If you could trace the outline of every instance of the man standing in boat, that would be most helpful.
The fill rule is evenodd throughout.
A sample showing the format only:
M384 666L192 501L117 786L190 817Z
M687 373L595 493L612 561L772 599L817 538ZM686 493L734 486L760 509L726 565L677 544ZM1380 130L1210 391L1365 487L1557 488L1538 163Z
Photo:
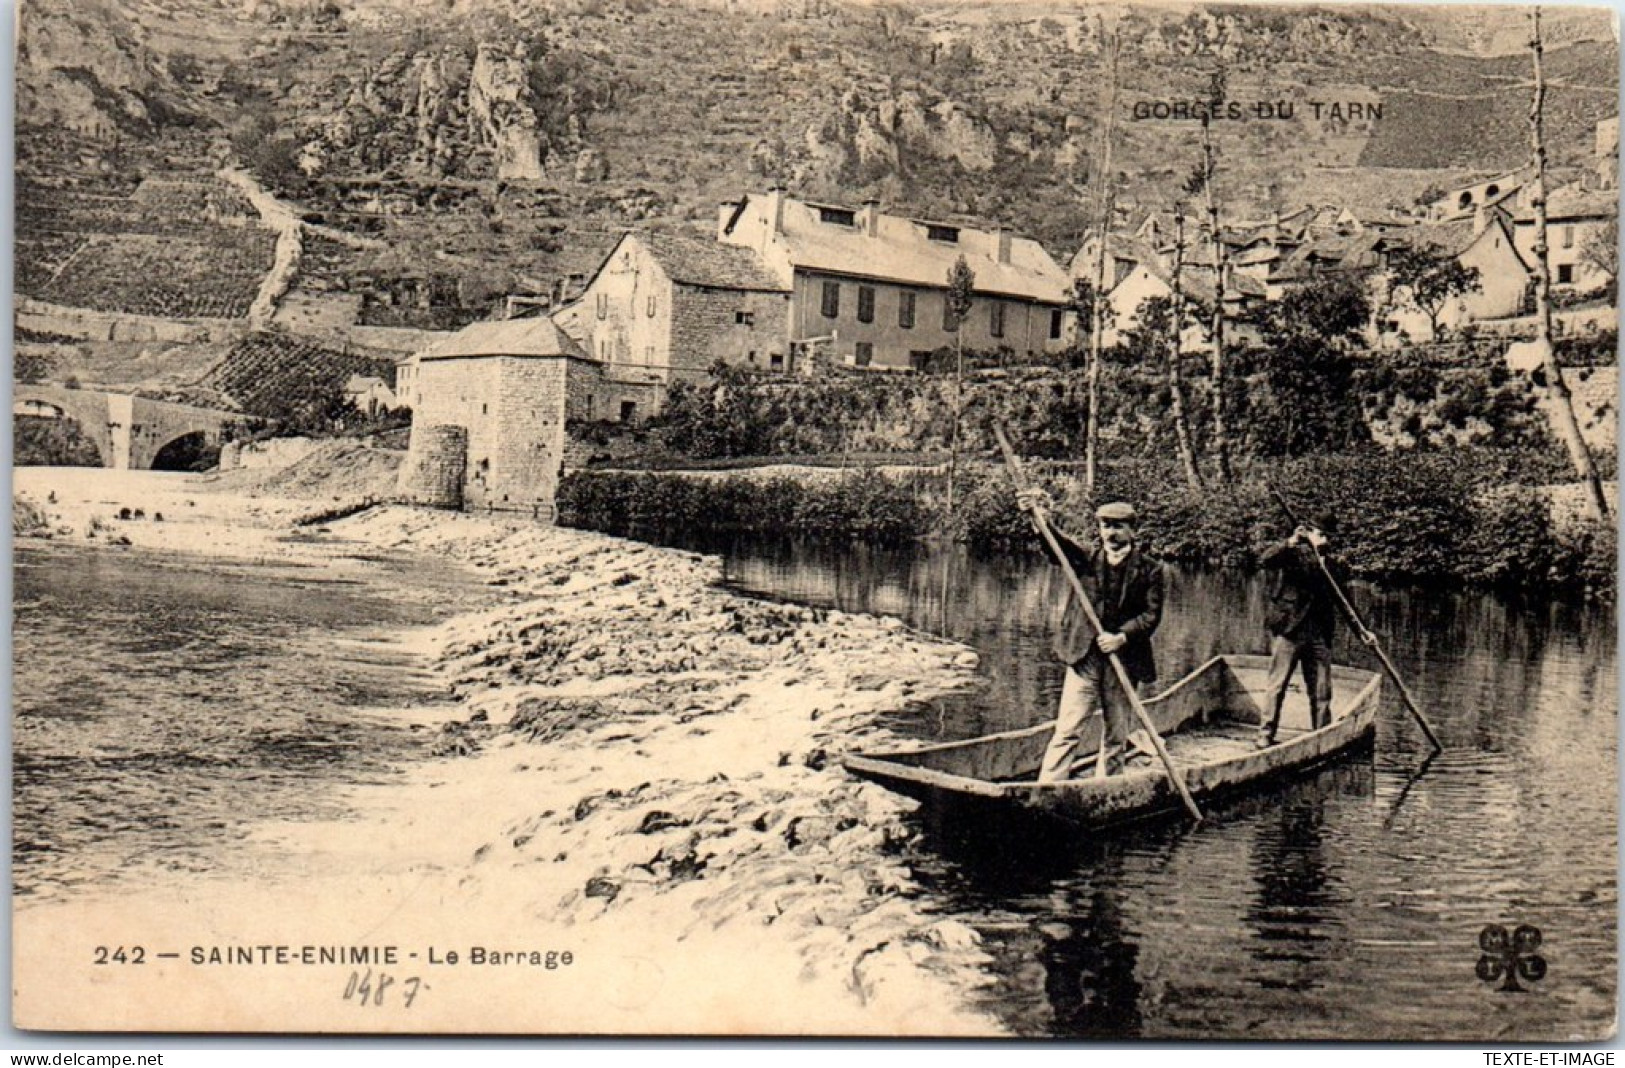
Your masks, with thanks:
M1091 547L1057 529L1054 534L1100 617L1102 631L1096 632L1071 590L1054 644L1055 654L1067 667L1054 730L1037 781L1056 782L1069 779L1089 721L1098 715L1102 717L1095 775L1104 778L1120 760L1120 752L1129 737L1134 712L1107 658L1115 652L1137 691L1157 678L1151 636L1160 623L1166 587L1164 566L1146 556L1138 545L1135 507L1122 501L1103 504L1096 512L1100 544ZM1035 506L1049 511L1049 500L1042 490L1026 490L1018 498L1024 510Z
M1315 525L1299 525L1288 539L1269 548L1261 558L1261 564L1275 572L1271 589L1270 609L1266 621L1271 637L1271 659L1266 696L1267 721L1261 725L1257 741L1259 749L1275 744L1282 708L1294 666L1301 666L1311 712L1311 728L1329 725L1332 694L1331 649L1336 627L1337 605L1318 556L1326 545L1326 531L1332 530L1333 520L1328 515Z

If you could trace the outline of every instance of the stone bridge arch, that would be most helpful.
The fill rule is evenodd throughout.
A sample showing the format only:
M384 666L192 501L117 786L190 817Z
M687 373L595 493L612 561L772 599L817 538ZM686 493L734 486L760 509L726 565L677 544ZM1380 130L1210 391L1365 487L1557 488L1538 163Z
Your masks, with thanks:
M72 395L81 391L24 386L15 387L12 409L14 418L25 417L58 420L75 424L83 437L93 445L103 466L113 467L114 448L108 423L105 401L98 394Z
M41 385L19 385L14 392L13 415L45 413L53 410L79 424L86 436L94 443L105 466L117 469L150 469L165 449L192 435L201 435L202 443L218 447L228 427L247 425L251 420L237 413L119 394Z

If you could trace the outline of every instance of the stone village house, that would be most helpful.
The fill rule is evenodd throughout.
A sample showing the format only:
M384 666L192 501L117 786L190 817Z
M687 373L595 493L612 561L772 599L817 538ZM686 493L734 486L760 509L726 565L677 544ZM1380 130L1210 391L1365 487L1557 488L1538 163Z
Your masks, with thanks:
M661 384L626 375L595 360L551 319L544 316L472 324L414 356L413 418L408 455L400 477L401 492L409 500L438 506L525 512L552 519L554 498L566 457L566 423L604 418L625 418L655 403Z
M769 370L784 370L787 364L791 295L750 251L696 236L659 232L625 233L601 264L578 299L554 314L555 321L594 359L610 368L642 375L667 387L675 380L704 376L717 361Z
M975 274L973 302L964 324L964 345L972 349L1007 348L1025 357L1059 351L1071 342L1074 326L1069 304L1070 278L1038 243L1001 228L989 230L887 214L873 200L858 208L802 201L776 190L720 205L717 241L753 253L782 291L789 293L786 371L811 352L848 366L887 369L918 368L932 352L955 343L955 331L946 314L947 276L961 255Z
M813 365L812 353L857 367L909 368L955 339L944 312L947 275L961 254L977 275L973 303L964 328L966 346L1038 354L1064 348L1071 332L1067 276L1035 242L1011 234L884 215L871 203L861 211L799 202L778 191L725 206L716 238L652 232L623 234L576 301L547 316L471 324L398 364L398 393L414 410L411 442L400 485L407 499L443 506L522 511L550 518L569 443L565 423L597 420L632 421L658 410L673 382L704 376L717 363L789 373Z

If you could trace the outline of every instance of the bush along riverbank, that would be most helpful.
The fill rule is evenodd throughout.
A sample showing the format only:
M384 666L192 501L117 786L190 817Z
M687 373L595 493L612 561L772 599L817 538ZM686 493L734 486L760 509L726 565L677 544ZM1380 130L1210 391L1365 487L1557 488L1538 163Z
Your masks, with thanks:
M1550 493L1532 481L1521 454L1480 448L1306 457L1272 463L1252 462L1229 484L1190 489L1174 466L1147 460L1103 464L1094 494L1085 492L1077 464L1051 461L1030 464L1030 474L1054 496L1061 525L1087 534L1094 504L1107 499L1129 499L1140 509L1143 535L1162 559L1189 564L1255 569L1262 550L1290 528L1269 487L1281 490L1301 520L1335 516L1337 556L1352 574L1386 582L1432 586L1471 586L1527 595L1614 597L1616 538L1613 527L1577 517L1555 518ZM1008 475L1001 467L980 459L961 465L951 516L946 509L946 476L940 471L891 474L868 469L790 474L570 473L560 488L561 524L647 540L669 541L701 531L899 543L931 533L961 539L981 554L1040 549L1029 522L1016 508Z

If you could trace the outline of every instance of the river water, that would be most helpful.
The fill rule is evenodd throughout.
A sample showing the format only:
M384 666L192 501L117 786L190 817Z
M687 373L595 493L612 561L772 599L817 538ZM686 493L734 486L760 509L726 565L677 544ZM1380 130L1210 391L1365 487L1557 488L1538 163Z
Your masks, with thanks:
M338 814L337 786L380 780L427 746L421 731L395 710L444 700L400 642L404 635L483 597L468 578L424 560L352 558L342 578L325 568L233 564L140 550L30 543L18 546L13 566L13 887L20 896L51 895L71 888L159 881L172 872L217 870L235 842L260 821L318 819Z
M1174 822L1099 838L1083 835L1035 846L1020 839L954 836L952 828L930 827L913 862L941 910L978 928L997 963L978 999L1020 1034L1099 1037L1550 1039L1601 1035L1614 1018L1617 978L1617 673L1614 617L1610 611L1563 605L1516 607L1484 595L1380 590L1355 584L1351 594L1428 713L1447 750L1423 768L1426 743L1388 686L1375 751L1258 797L1214 808L1200 827ZM977 648L989 683L973 698L914 709L892 726L921 740L951 739L1029 725L1053 714L1061 672L1048 651L1051 617L1064 592L1059 570L1038 559L971 560L961 549L914 547L902 550L740 542L723 545L729 582L741 590L848 610L884 613ZM1262 583L1234 573L1176 571L1156 645L1165 684L1219 652L1264 652ZM1479 932L1490 923L1539 927L1547 975L1523 993L1504 992L1476 976ZM1344 632L1335 648L1338 661L1377 667Z
M1518 607L1480 596L1353 589L1355 598L1400 665L1448 748L1418 776L1424 744L1389 690L1374 751L1263 795L1212 809L1198 828L1174 821L1114 835L1047 842L968 840L928 823L911 858L932 908L976 927L995 962L973 997L1018 1034L1103 1037L1531 1040L1600 1035L1616 1006L1616 645L1613 613L1574 606ZM392 636L478 602L466 579L413 561L374 560L365 581L294 568L233 567L122 549L24 546L15 556L14 887L25 896L211 868L255 822L331 816L340 783L382 779L425 747L425 737L381 710L442 699L414 674ZM1063 580L1037 559L972 560L960 550L738 542L687 546L724 553L729 584L751 593L892 616L977 648L988 684L971 698L909 708L891 726L921 740L966 737L1048 719L1060 687L1047 636ZM1165 682L1219 652L1261 650L1263 602L1258 582L1232 573L1176 572L1157 646ZM1539 926L1547 974L1519 994L1476 978L1478 932L1487 924ZM1368 663L1343 636L1338 659Z

